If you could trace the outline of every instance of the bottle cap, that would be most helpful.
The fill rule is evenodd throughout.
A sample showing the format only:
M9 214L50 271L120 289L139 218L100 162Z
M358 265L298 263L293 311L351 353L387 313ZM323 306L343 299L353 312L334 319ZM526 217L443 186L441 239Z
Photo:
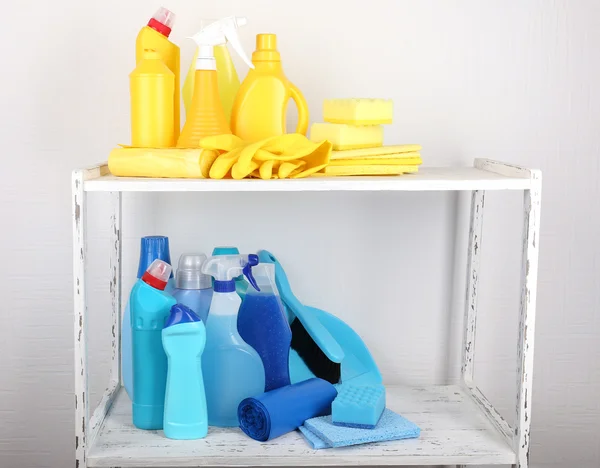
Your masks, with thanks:
M171 32L172 28L175 18L175 14L169 10L161 6L149 21L147 25L163 35L168 38Z
M176 304L171 307L169 316L166 323L165 322L164 328L183 323L198 322L202 321L198 315L194 311L188 307L182 304Z
M171 265L168 236L147 236L141 238L140 251L140 260L137 274L137 278L140 279L154 260L159 259Z
M237 247L229 246L218 246L213 249L212 256L233 255L239 255L239 250Z
M141 279L146 283L156 289L160 290L164 290L166 286L172 271L172 267L167 263L157 258L149 267L144 274Z
M252 62L269 61L280 61L281 59L280 54L277 50L277 38L275 34L258 34L256 38L256 49L252 55Z
M207 289L212 287L211 275L202 274L202 266L207 258L205 254L182 254L179 260L178 267L176 274L176 287L179 289Z

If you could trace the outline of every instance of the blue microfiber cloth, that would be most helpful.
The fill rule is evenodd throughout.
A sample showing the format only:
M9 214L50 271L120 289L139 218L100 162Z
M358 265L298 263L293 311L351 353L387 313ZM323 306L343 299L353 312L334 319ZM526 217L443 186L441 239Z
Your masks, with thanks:
M305 439L314 450L329 448L332 447L329 445L309 430L305 426L301 426L297 429L301 432Z
M308 430L324 442L330 447L341 447L366 443L415 438L419 437L420 433L420 428L408 420L386 408L377 425L374 429L365 429L335 426L332 422L331 416L325 416L313 418L305 421L303 428ZM307 437L310 443L316 449L318 448L311 438Z

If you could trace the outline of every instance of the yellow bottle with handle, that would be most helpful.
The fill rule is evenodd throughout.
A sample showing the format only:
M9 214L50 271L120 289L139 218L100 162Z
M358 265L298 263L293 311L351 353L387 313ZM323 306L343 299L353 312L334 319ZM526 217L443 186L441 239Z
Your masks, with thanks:
M130 75L131 121L131 131L132 147L163 148L174 147L176 142L173 95L175 87L175 78L173 72L163 63L160 53L151 49L146 49L134 70Z
M240 86L240 81L228 49L226 44L214 46L214 54L216 62L219 92L220 99L227 122L230 122L232 105ZM182 92L183 100L187 116L190 109L194 87L195 73L196 71L195 66L198 54L197 49L185 80Z
M308 129L309 119L308 106L300 90L289 81L284 74L281 63L281 58L276 46L276 34L258 34L256 40L256 49L252 56L252 62L254 66L242 83L234 102L231 119L231 127L233 134L247 141L257 141L286 133L286 110L290 98L294 100L298 109L298 124L295 132L305 135Z
M174 113L173 116L174 120L175 140L179 136L180 130L180 48L168 39L173 25L175 16L172 12L162 6L150 20L147 26L143 27L139 33L136 40L136 63L140 61L146 49L152 49L156 51L166 66L170 69L174 76L174 89L172 97Z

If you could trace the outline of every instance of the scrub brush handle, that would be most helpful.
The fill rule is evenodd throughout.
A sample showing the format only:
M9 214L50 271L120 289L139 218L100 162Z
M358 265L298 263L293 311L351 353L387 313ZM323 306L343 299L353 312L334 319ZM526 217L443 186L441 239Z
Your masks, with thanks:
M263 249L259 254L260 261L275 264L275 275L276 285L279 291L281 298L285 304L298 319L310 336L327 357L332 361L336 363L341 363L345 356L344 352L338 343L328 330L323 325L315 315L310 312L294 295L289 284L287 277L283 268L274 255Z

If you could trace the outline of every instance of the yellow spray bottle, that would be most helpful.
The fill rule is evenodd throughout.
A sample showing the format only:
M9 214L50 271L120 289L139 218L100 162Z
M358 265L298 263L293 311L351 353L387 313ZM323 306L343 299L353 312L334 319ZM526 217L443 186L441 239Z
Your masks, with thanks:
M231 133L229 122L226 117L220 97L214 48L229 41L233 48L252 69L254 67L242 49L237 33L237 28L248 23L245 17L227 17L210 24L192 37L198 46L198 55L196 62L193 93L185 124L177 143L177 147L184 148L198 148L203 137Z
M230 122L231 111L235 97L240 87L240 81L233 62L230 53L226 44L222 44L214 47L214 54L216 63L220 98L227 121ZM198 54L198 50L196 50L183 86L182 95L186 113L188 112L191 104L194 85L196 68L195 66Z

